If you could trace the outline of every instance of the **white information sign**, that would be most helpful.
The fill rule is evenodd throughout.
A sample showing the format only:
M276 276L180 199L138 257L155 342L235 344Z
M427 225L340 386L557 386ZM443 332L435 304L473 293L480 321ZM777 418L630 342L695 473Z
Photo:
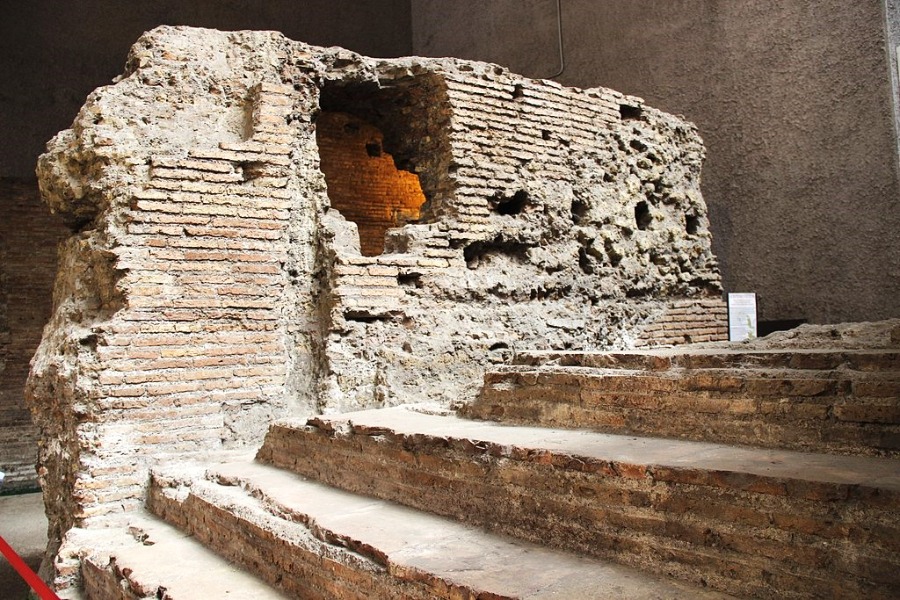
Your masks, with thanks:
M729 341L740 341L757 337L757 306L755 293L728 293L727 297L729 328Z

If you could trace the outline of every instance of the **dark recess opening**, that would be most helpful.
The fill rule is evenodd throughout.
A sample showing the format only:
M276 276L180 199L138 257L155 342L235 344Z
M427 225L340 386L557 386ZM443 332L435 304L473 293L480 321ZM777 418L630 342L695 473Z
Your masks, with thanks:
M349 312L345 314L345 320L366 324L389 320L393 317L389 314L379 315L374 315L367 313Z
M587 252L585 248L580 248L578 252L578 261L580 269L586 274L590 275L594 273L594 269L588 256Z
M616 267L620 265L622 259L624 258L622 254L618 252L614 244L611 240L604 240L604 249L611 265L614 267Z
M372 256L383 253L388 230L421 221L428 197L419 176L419 164L434 154L424 155L422 145L428 134L424 129L422 93L413 78L397 82L391 87L382 87L374 82L328 81L322 88L319 101L321 110L316 119L316 135L320 156L320 168L324 174L332 207L336 209L347 219L357 224L362 255Z
M587 214L588 206L583 200L576 199L572 201L571 208L571 214L572 222L577 225L583 221Z
M646 151L648 147L641 141L637 139L634 139L629 142L629 146L634 150L638 152L642 152Z
M320 168L325 177L331 206L357 225L362 255L380 255L384 251L385 236L388 230L419 219L421 206L426 202L418 177L409 171L398 169L390 153L382 150L383 132L372 124L349 113L322 110L316 118L316 138L320 159Z
M646 230L650 225L652 221L652 217L647 202L641 200L635 207L634 213L636 224L639 230Z
M520 190L510 197L505 197L499 194L490 199L490 203L494 212L501 215L517 215L522 213L529 200L528 194L524 191Z
M686 217L686 233L689 235L696 235L699 230L700 221L698 216L689 214Z
M520 84L515 85L511 95L514 100L518 100L524 97L524 87Z
M422 277L421 273L403 273L398 276L398 284L402 286L408 286L412 287L421 288L422 286L421 277Z
M775 320L759 321L757 325L757 334L760 338L777 331L783 331L795 328L806 323L807 319L784 319L780 320Z
M366 144L366 148L367 154L371 157L380 157L382 153L381 145L377 142L370 142Z
M510 257L520 262L527 262L527 254L529 246L521 243L509 241L503 241L499 239L474 242L464 248L464 258L469 269L475 269L479 267L483 259L487 258L491 255L502 255Z
M641 107L636 106L624 105L620 105L620 115L622 120L635 120L640 119L642 115L642 111Z

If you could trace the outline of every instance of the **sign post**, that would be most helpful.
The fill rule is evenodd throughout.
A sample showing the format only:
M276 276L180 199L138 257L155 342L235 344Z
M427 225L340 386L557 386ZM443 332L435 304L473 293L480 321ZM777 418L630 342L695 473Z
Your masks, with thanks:
M727 293L729 336L729 341L741 341L757 337L757 305L755 293Z

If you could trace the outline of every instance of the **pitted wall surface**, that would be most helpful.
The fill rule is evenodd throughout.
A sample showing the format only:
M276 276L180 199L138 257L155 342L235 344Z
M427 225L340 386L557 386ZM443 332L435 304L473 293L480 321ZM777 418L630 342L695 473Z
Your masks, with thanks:
M790 3L675 0L599 1L571 0L561 3L565 69L556 80L567 85L602 84L643 98L658 108L684 116L697 124L709 150L703 185L726 290L758 292L761 320L804 319L816 323L873 320L899 316L900 279L889 266L900 264L900 177L895 126L896 89L890 84L895 75L898 9L896 0L857 2L802 0ZM532 77L550 77L560 71L556 3L544 0L456 1L412 0L414 53L425 56L451 56L499 62Z
M77 231L64 243L51 320L34 360L27 394L40 431L41 472L55 544L69 528L115 519L140 505L152 464L255 445L275 418L425 401L451 405L473 397L486 367L525 349L581 350L718 339L723 335L719 277L699 182L704 149L693 125L609 89L574 89L523 77L495 65L447 59L370 59L339 48L315 48L270 32L231 32L165 27L147 33L134 45L118 83L94 91L72 125L51 141L38 166L44 200ZM358 227L330 201L316 123L334 110L354 114L379 130L396 166L419 178L425 200L417 219L386 231L382 254L363 255Z

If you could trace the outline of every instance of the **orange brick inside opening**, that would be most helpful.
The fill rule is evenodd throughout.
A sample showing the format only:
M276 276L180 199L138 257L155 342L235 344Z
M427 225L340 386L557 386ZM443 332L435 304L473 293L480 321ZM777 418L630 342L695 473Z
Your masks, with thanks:
M352 115L344 113L323 111L316 120L316 136L320 157L321 169L325 176L331 205L347 219L357 223L362 255L373 256L383 253L385 231L418 219L425 199L418 177L410 172L397 169L391 155L383 150L383 135L378 128Z

